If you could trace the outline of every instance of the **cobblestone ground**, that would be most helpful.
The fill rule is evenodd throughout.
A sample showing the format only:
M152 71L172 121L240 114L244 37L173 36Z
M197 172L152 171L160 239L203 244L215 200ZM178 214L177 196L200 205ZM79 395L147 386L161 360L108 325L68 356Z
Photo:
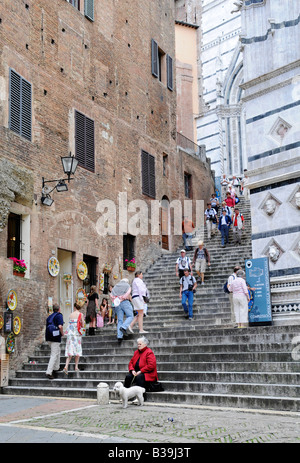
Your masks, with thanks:
M92 435L100 434L116 438L127 438L153 443L300 443L300 414L243 411L226 409L166 407L164 403L160 406L146 403L142 408L131 403L125 411L117 401L106 405L93 405L87 404L77 411L61 411L48 415L27 420L23 424L32 427L71 431L88 433Z

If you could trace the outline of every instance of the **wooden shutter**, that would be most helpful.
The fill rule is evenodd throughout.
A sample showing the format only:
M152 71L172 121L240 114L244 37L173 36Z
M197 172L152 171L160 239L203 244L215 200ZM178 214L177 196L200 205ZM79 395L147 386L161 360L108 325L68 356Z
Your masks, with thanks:
M10 94L9 109L9 128L16 133L31 141L32 133L32 111L31 107L32 103L32 85L10 68L10 86L9 90Z
M81 113L75 110L75 156L78 161L79 165L89 170L94 172L95 168L94 143L94 121Z
M94 0L85 0L85 16L92 21L94 21Z
M155 198L156 191L155 188L155 160L154 156L153 156L148 153L144 151L142 151L141 160L142 160L141 165L142 163L142 193L153 198Z
M173 60L168 54L167 56L167 86L169 90L173 91Z
M157 42L153 39L151 41L151 61L152 75L153 75L158 78L159 74L159 61L158 46Z

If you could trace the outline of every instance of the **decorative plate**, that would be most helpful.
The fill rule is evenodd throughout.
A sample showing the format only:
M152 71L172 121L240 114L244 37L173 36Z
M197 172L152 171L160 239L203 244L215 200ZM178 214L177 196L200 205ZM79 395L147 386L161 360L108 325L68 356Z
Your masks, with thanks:
M15 291L11 289L12 290L9 290L7 297L7 307L12 311L16 309L17 305L17 295Z
M18 317L14 317L13 324L13 331L15 335L18 335L20 333L21 329L21 321L19 317L17 316Z
M77 268L77 273L78 277L82 280L84 280L87 276L88 271L87 266L84 261L82 261L78 263Z
M51 276L56 277L59 273L60 269L60 265L59 262L56 257L53 256L49 258L48 263L48 270Z
M2 316L0 314L0 330L1 330L4 324L4 320Z
M76 302L82 305L86 302L87 298L87 295L84 289L83 288L79 288L76 293Z
M6 346L7 353L12 353L14 352L15 344L15 337L13 332L10 332L8 336L7 335Z

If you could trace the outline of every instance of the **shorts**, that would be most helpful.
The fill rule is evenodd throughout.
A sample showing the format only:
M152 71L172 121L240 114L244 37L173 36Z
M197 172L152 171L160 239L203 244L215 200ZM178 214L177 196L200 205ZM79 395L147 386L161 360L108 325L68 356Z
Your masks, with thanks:
M141 300L140 297L134 297L133 299L132 297L132 302L134 310L144 310L144 301Z
M204 259L197 259L195 263L195 268L196 272L204 273L206 269L206 260Z

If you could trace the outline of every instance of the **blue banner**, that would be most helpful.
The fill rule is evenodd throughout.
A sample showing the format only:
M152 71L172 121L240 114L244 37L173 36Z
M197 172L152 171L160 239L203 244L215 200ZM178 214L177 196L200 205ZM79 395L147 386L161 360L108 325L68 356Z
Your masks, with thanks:
M269 260L266 256L262 258L250 259L245 260L246 281L250 295L249 312L249 324L271 324L272 320L271 295L269 273Z

